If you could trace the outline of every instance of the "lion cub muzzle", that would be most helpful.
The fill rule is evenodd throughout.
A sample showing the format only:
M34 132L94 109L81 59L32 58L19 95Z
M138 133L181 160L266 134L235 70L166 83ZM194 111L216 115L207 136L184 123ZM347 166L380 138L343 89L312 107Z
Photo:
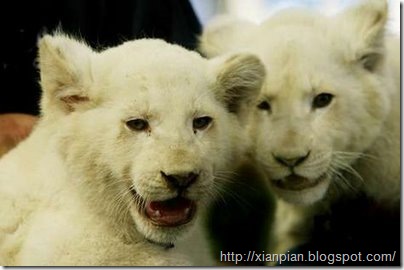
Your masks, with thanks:
M164 200L144 200L137 194L135 190L131 190L136 200L141 200L143 207L139 207L139 212L154 225L162 227L175 227L186 224L192 221L195 215L197 206L196 202L186 197L186 190L198 181L199 174L194 172L188 172L171 174L160 171L161 179L166 182L168 188L177 192L177 196L176 197Z

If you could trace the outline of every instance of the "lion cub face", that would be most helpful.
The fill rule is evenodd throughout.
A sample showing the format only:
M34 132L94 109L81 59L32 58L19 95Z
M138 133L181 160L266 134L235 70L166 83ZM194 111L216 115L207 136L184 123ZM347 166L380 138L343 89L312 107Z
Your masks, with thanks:
M215 194L216 177L225 172L242 150L242 128L239 121L247 103L257 95L264 76L264 68L256 57L246 54L240 54L208 61L195 53L159 40L142 40L134 41L100 52L95 52L84 44L61 35L44 37L40 42L40 55L41 83L44 91L42 106L45 121L58 125L60 135L59 150L66 164L71 177L86 183L84 192L99 205L113 222L132 220L137 230L150 240L165 244L172 243L178 235L190 226L205 202Z
M257 102L255 111L250 120L250 137L254 144L253 151L258 163L265 169L275 192L282 198L290 202L308 204L322 199L331 185L350 189L356 186L360 176L353 170L352 165L373 142L378 135L389 108L389 87L383 79L385 68L383 64L384 52L384 30L387 14L386 1L370 0L330 18L304 10L290 10L279 13L260 25L256 25L227 17L219 18L207 26L201 38L201 49L207 56L214 56L227 51L245 50L257 54L264 63L267 70L267 78Z
M331 182L334 187L351 189L362 181L352 165L372 143L379 133L385 117L389 109L389 98L383 80L383 29L386 17L386 8L381 2L353 8L335 18L324 18L302 12L293 12L281 14L263 24L257 32L257 37L268 37L255 48L267 66L268 76L257 104L257 108L252 118L252 136L255 140L255 152L258 162L262 164L270 177L274 191L282 198L289 202L308 204L322 199L329 189Z

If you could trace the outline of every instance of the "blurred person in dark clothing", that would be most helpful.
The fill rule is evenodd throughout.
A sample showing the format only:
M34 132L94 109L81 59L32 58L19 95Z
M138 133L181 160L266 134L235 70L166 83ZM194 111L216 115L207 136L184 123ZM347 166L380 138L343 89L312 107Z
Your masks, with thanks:
M146 37L163 39L169 42L178 44L192 50L195 46L197 36L201 30L201 26L188 0L123 0L119 1L101 0L97 1L79 0L52 1L47 0L40 0L36 1L3 1L0 5L0 25L2 36L0 55L0 78L1 86L0 113L23 113L35 115L39 114L39 102L40 90L36 65L37 48L36 44L39 36L47 32L51 32L57 29L77 37L81 37L93 47L100 48L117 45L126 40Z

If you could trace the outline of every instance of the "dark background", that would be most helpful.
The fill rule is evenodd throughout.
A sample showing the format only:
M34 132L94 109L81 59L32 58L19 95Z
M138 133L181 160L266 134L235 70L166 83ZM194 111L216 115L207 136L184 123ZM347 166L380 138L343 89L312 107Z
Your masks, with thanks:
M169 42L176 43L190 49L194 48L196 44L196 37L201 31L201 26L188 0L122 0L118 1L102 0L95 1L85 0L75 0L55 1L47 0L25 1L0 1L0 32L2 36L0 52L0 113L15 112L34 114L39 114L38 104L40 93L38 82L38 72L36 67L37 41L40 36L45 33L51 33L57 28L76 37L81 37L94 47L98 49L119 44L130 39L148 37L162 38Z

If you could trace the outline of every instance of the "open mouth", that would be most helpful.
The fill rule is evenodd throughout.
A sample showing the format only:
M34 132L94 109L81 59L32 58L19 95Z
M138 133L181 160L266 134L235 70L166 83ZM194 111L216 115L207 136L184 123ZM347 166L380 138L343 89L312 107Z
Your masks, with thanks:
M174 227L186 224L190 222L193 218L195 214L196 210L196 205L194 201L188 199L181 196L167 200L161 201L145 201L135 192L137 191L131 190L137 200L143 200L141 204L145 207L138 207L139 212L153 224L157 226L168 227Z
M299 191L317 186L318 185L326 179L326 174L322 175L316 179L314 181L304 177L297 175L293 174L279 180L272 180L273 185L278 188L286 190Z

